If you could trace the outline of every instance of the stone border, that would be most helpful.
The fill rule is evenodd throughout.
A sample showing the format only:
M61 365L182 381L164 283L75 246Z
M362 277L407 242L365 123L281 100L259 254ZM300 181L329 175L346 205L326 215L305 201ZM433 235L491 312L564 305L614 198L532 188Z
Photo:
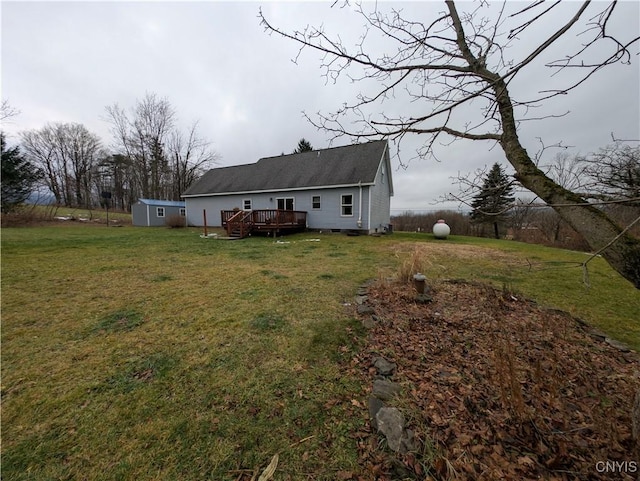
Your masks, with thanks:
M396 453L405 454L418 449L419 443L413 431L407 428L404 416L399 409L388 405L401 391L401 386L392 379L397 370L397 364L381 356L372 356L371 365L377 371L372 384L372 389L367 402L369 414L369 420L373 428L384 436L390 449ZM374 309L368 302L369 289L374 281L370 279L358 288L355 300L357 307L357 314L363 317L362 323L365 328L372 329L379 321Z

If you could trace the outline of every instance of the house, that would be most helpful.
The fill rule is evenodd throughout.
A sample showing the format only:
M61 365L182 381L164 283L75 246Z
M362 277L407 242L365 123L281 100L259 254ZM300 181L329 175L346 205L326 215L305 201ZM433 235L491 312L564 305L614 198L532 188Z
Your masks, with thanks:
M168 218L175 215L186 216L186 207L184 201L173 201L146 199L141 198L131 207L132 217L132 222L134 226L165 226Z
M354 231L371 233L388 231L390 220L390 198L393 194L393 188L388 143L384 140L260 159L256 163L211 169L206 173L181 196L185 199L188 224L198 226L207 226L221 226L229 221L244 218L251 223L250 229L273 229L283 221L293 226L305 226L313 230Z

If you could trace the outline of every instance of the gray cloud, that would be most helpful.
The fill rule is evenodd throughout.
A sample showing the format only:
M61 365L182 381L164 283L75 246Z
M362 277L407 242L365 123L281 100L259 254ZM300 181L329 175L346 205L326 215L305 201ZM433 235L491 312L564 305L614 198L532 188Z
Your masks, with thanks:
M259 24L257 3L232 2L2 2L2 97L23 113L2 128L14 137L19 131L41 127L48 122L80 122L110 144L109 125L104 120L104 107L116 103L128 109L148 91L169 99L185 126L198 119L202 134L210 139L226 165L254 162L261 157L291 152L301 137L305 137L317 148L327 147L331 136L308 125L301 113L331 112L363 90L376 85L358 84L342 78L335 84L321 77L319 54L305 50L294 64L299 48L291 42L265 32ZM538 136L549 145L560 141L585 154L611 142L611 132L621 138L640 138L640 73L636 56L633 65L617 65L603 70L575 91L528 113L534 117L570 113L566 117L521 123L520 136L530 153L539 149ZM438 162L432 159L414 159L416 150L425 139L407 137L401 146L400 160L409 167L394 172L396 194L391 205L395 212L406 209L434 209L433 201L454 189L450 177L499 161L506 163L500 149L493 144L462 141L437 147ZM347 44L357 41L362 32L363 20L349 9L329 8L329 3L273 2L262 4L263 12L274 24L289 30L324 24L328 32L338 33ZM526 99L566 78L550 76L543 63L563 55L562 49L581 41L571 36L518 76L511 86L514 96ZM404 8L408 17L425 20L445 7L438 2L403 3L379 3L380 9ZM619 6L624 12L615 26L616 31L639 32L639 3L630 1ZM421 111L421 104L409 104L399 91L398 96L375 109L390 112ZM524 38L507 52L516 59L538 42L535 38ZM374 38L371 48L380 52L390 47ZM541 23L539 33L551 31L555 26ZM477 118L477 112L464 111L461 117Z

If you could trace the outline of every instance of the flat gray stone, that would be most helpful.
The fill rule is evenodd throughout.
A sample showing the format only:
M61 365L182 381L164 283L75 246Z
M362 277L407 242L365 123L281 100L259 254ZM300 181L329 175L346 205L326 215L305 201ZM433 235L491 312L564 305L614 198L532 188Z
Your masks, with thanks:
M625 344L614 339L606 337L605 341L606 343L624 353L629 352L630 352L630 348L626 345Z
M383 407L376 413L377 428L386 438L389 448L395 452L399 452L404 431L404 423L405 423L403 414L396 408Z
M400 385L391 381L382 379L384 380L375 380L373 384L373 396L374 396L383 401L389 401L401 391Z
M405 428L405 422L403 414L396 408L382 407L377 411L376 418L378 432L382 433L385 437L388 445L391 450L398 453L403 454L410 452L414 452L418 450L418 442L413 431Z
M358 305L362 305L368 300L368 296L366 295L360 295L356 296L355 300Z
M376 323L374 317L376 316L372 316L370 317L365 317L367 318L363 319L362 324L366 329L371 329L375 327Z
M363 305L358 305L357 309L357 313L361 315L370 315L375 313L375 311L372 307L365 304L361 304Z
M382 357L375 357L373 364L379 374L383 376L392 376L398 366L394 363L390 362Z
M400 445L400 451L399 449L400 454L405 454L409 452L414 452L418 451L419 445L417 440L413 431L409 429L405 429L401 438Z
M368 399L368 406L370 422L374 429L378 429L377 421L376 417L378 412L385 406L383 402L378 398L372 395Z

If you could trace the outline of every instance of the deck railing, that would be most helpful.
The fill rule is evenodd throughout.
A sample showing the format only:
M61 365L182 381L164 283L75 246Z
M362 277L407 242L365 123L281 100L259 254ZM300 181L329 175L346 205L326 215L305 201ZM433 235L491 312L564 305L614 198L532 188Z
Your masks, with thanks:
M305 226L307 212L305 211L282 210L276 209L267 209L265 210L256 210L252 211L252 220L255 225L270 226Z
M236 232L240 229L244 235L248 235L247 229L274 231L281 229L300 229L306 227L307 215L307 211L299 211L275 209L261 209L252 211L232 210L225 210L221 211L221 220L222 226L226 228L229 233L235 230Z

